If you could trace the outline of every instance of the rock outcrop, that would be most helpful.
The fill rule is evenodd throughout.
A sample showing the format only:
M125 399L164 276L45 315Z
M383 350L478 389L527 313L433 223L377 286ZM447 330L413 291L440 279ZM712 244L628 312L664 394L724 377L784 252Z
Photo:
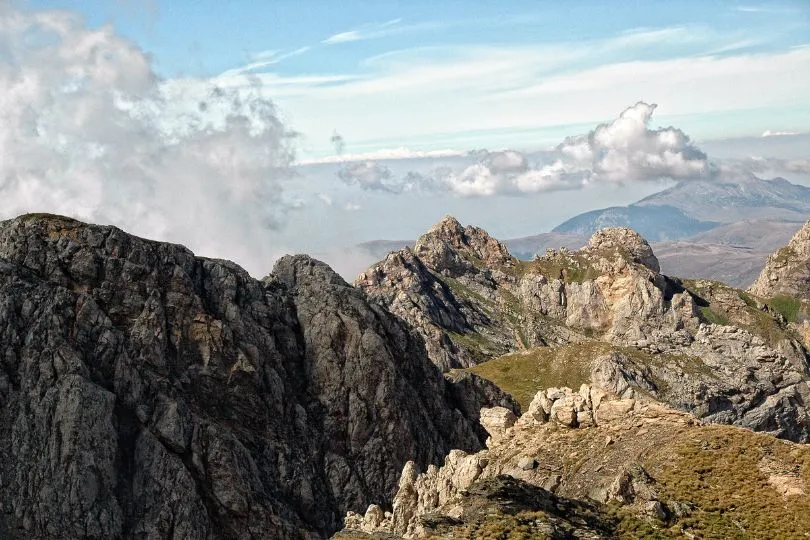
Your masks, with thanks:
M445 378L428 359L423 340L399 320L318 261L302 256L282 258L268 277L258 281L230 262L200 258L181 246L142 240L113 227L94 226L55 216L31 215L0 223L0 534L10 538L322 538L340 527L345 512L394 495L402 466L410 459L424 467L439 460L452 448L477 451L485 438L476 420L480 406L502 405L517 411L512 401L487 382L469 375L456 382Z
M601 342L626 352L613 357L610 371L588 370L598 383L635 389L711 422L732 423L796 441L810 442L810 356L800 328L794 328L773 309L742 291L714 282L680 280L662 275L656 257L648 243L634 231L624 228L605 229L594 234L584 249L550 251L528 263L510 258L505 247L477 228L463 227L453 218L445 218L418 241L413 250L405 249L392 254L360 276L355 283L368 294L414 326L424 336L431 359L444 371L471 366L513 352Z
M613 538L622 530L638 538L663 532L690 536L742 534L800 537L810 516L798 517L792 514L810 508L805 495L810 492L809 480L797 472L810 449L801 445L790 445L737 428L703 425L690 416L644 398L622 398L606 389L584 385L580 389L550 388L537 393L528 411L516 421L502 422L509 415L499 410L481 411L491 428L488 449L472 454L456 450L449 453L442 467L429 466L423 473L411 462L403 468L398 491L387 510L374 504L363 514L347 514L345 531L337 537L352 537L352 532L417 539L439 533L452 537L473 538L475 531L486 531L496 538L522 533L528 537L577 538ZM770 515L751 510L774 501L789 522L773 525ZM751 485L759 486L742 497L725 499L717 493L732 493ZM724 461L741 450L750 454L732 465ZM697 479L701 489L690 488ZM545 501L557 504L557 511ZM558 515L565 508L568 516Z
M769 256L764 268L755 282L749 289L751 293L764 298L770 298L782 295L798 299L810 301L810 220L794 236L789 243Z
M518 346L520 342L518 328L514 320L501 315L510 299L501 295L501 284L508 280L518 263L503 245L478 227L463 227L453 217L446 217L419 238L412 249L405 248L391 254L355 279L356 285L414 327L425 337L430 357L443 371L473 365L494 355L501 354ZM464 336L474 336L472 345Z

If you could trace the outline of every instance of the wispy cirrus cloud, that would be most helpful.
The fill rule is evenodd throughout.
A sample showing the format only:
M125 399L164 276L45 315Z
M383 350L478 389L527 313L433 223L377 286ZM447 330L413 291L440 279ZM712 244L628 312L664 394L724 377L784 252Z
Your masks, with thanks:
M311 46L303 46L287 52L281 51L263 51L251 55L251 62L245 65L227 70L219 75L219 77L230 77L240 75L249 74L263 68L280 63L284 60L301 55L311 50Z
M403 19L397 18L381 23L371 23L355 29L334 34L324 39L321 43L328 45L332 45L357 41L380 38L407 30L399 25Z
M598 121L640 98L654 99L666 106L659 114L682 115L754 110L764 107L799 107L810 103L810 47L758 48L767 37L748 38L738 30L718 31L698 24L657 28L638 28L590 41L540 43L529 45L468 45L418 47L369 56L353 69L307 75L284 75L272 72L225 73L218 83L229 88L249 85L249 78L255 76L282 107L295 118L296 127L313 141L322 141L318 153L324 155L335 149L331 139L333 129L365 151L411 144L457 147L476 145L470 133L532 129L539 125L550 126ZM385 28L369 27L356 30L363 36L404 31L410 25L392 19ZM778 125L754 125L757 133ZM273 61L273 55L255 61Z
M336 155L319 158L304 159L297 161L297 165L327 164L325 163L343 163L363 161L380 161L456 157L466 156L468 152L451 149L423 150L413 150L406 147L396 147L398 148L384 149L371 152L352 154L345 154L339 151ZM340 143L345 144L342 137Z
M747 13L752 13L756 14L761 13L790 13L795 11L789 8L783 7L777 7L765 5L751 5L749 6L736 6L736 11Z

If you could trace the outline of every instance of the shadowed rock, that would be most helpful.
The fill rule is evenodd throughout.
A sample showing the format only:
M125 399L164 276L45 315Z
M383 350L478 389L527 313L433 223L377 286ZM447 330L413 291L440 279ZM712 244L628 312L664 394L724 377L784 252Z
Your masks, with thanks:
M474 395L459 399L459 390L428 361L423 341L398 319L345 282L324 264L304 256L282 258L268 277L257 281L232 262L200 258L181 246L142 240L113 227L88 225L58 216L28 215L0 224L0 533L23 538L321 538L339 528L345 512L394 495L402 464L411 459L423 465L440 461L451 448L480 449L484 438L471 404L514 405L486 381L465 384Z

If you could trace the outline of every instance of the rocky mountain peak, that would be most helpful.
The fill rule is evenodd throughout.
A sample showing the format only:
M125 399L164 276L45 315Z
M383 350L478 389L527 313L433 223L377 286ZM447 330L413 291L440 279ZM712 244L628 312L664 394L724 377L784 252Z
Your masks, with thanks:
M326 283L343 286L347 286L346 282L341 276L325 263L306 255L286 255L279 259L275 264L271 275L283 283L290 288L294 288L300 280L315 280Z
M660 271L659 261L654 254L652 249L648 242L638 233L630 228L623 227L609 228L602 229L591 236L588 243L589 250L619 250L629 255L632 261L643 265L656 273Z
M432 227L418 239L413 248L413 252L427 263L430 267L439 271L447 270L453 273L463 272L464 267L471 266L493 268L505 268L514 267L515 261L503 244L491 236L483 229L472 226L463 227L453 216L446 216Z
M464 228L461 224L454 216L446 215L438 222L431 227L426 234L431 234L440 236L448 239L463 236L464 232Z
M516 407L493 384L471 375L450 381L429 361L423 339L361 290L347 284L325 264L306 256L283 257L265 279L258 281L234 263L197 257L185 247L138 238L114 227L85 224L65 217L33 214L0 223L0 538L322 538L338 529L342 514L394 493L402 465L411 458L424 465L437 462L452 448L480 449L485 436L476 419L486 403Z
M810 220L794 236L789 243L769 256L764 268L755 282L749 289L751 293L767 298L782 295L791 296L799 299L810 300Z

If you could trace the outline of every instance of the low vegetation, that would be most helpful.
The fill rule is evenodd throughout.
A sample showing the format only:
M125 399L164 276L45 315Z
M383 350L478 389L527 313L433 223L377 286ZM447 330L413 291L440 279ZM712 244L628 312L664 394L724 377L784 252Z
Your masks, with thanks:
M729 426L711 426L696 432L692 430L679 434L668 444L646 459L645 467L654 478L663 500L673 500L693 509L685 516L676 519L660 532L670 536L688 536L703 538L802 538L810 528L810 446L791 444L768 436ZM787 486L793 486L794 492L787 491Z
M609 344L595 341L558 347L541 347L522 352L508 354L470 368L472 372L493 382L516 399L524 411L535 395L542 388L566 386L576 388L589 380L591 365L594 358L607 352L612 348Z
M589 341L557 347L540 347L529 350L505 355L472 367L468 370L489 380L516 399L524 411L539 390L551 387L561 387L565 386L576 389L582 384L590 382L590 372L594 359L614 351L622 354L638 365L675 367L689 374L712 374L699 358L682 355L668 354L654 354L630 347L621 347L598 341ZM650 373L651 378L660 392L666 394L667 384Z
M725 325L732 324L744 329L760 337L770 345L775 346L784 339L796 339L800 338L792 329L784 325L771 313L760 308L756 299L746 292L729 286L721 282L709 280L684 280L683 284L696 301L702 318L709 323ZM802 304L791 297L781 296L764 302L773 310L783 315L787 322L796 322L802 314Z
M540 274L545 276L549 279L559 279L567 283L581 283L594 280L603 273L593 264L593 260L587 255L577 252L570 252L564 251L536 258L531 261L519 261L515 267L516 277L522 277L528 274Z
M802 310L802 304L800 300L792 297L783 295L774 297L766 301L766 304L784 317L787 322L794 323L799 322L799 315Z
M587 505L568 498L559 509L572 522L620 539L682 538L778 539L806 538L810 523L810 447L790 443L733 426L705 425L650 432L655 442L620 438L621 434L613 433L619 440L611 448L614 453L619 445L624 449L618 454L596 455L593 450L604 446L604 433L596 428L558 431L547 435L546 452L577 456L581 468L564 467L566 478L582 475L582 489L588 490L587 474L599 474L601 466L594 468L596 461L610 467L611 459L627 460L630 452L651 479L650 485L664 509L664 517L647 516L639 505L621 505L614 501L606 505ZM508 508L516 505L506 497L489 497L489 505L482 501L471 511L475 501L465 501L464 520L437 520L436 535L430 538L509 539L549 538L550 525L558 536L570 526L542 508L536 510L516 508L510 512ZM469 491L481 490L476 483Z
M723 314L715 311L708 306L698 307L702 318L708 323L712 324L725 325L729 325L729 319Z

